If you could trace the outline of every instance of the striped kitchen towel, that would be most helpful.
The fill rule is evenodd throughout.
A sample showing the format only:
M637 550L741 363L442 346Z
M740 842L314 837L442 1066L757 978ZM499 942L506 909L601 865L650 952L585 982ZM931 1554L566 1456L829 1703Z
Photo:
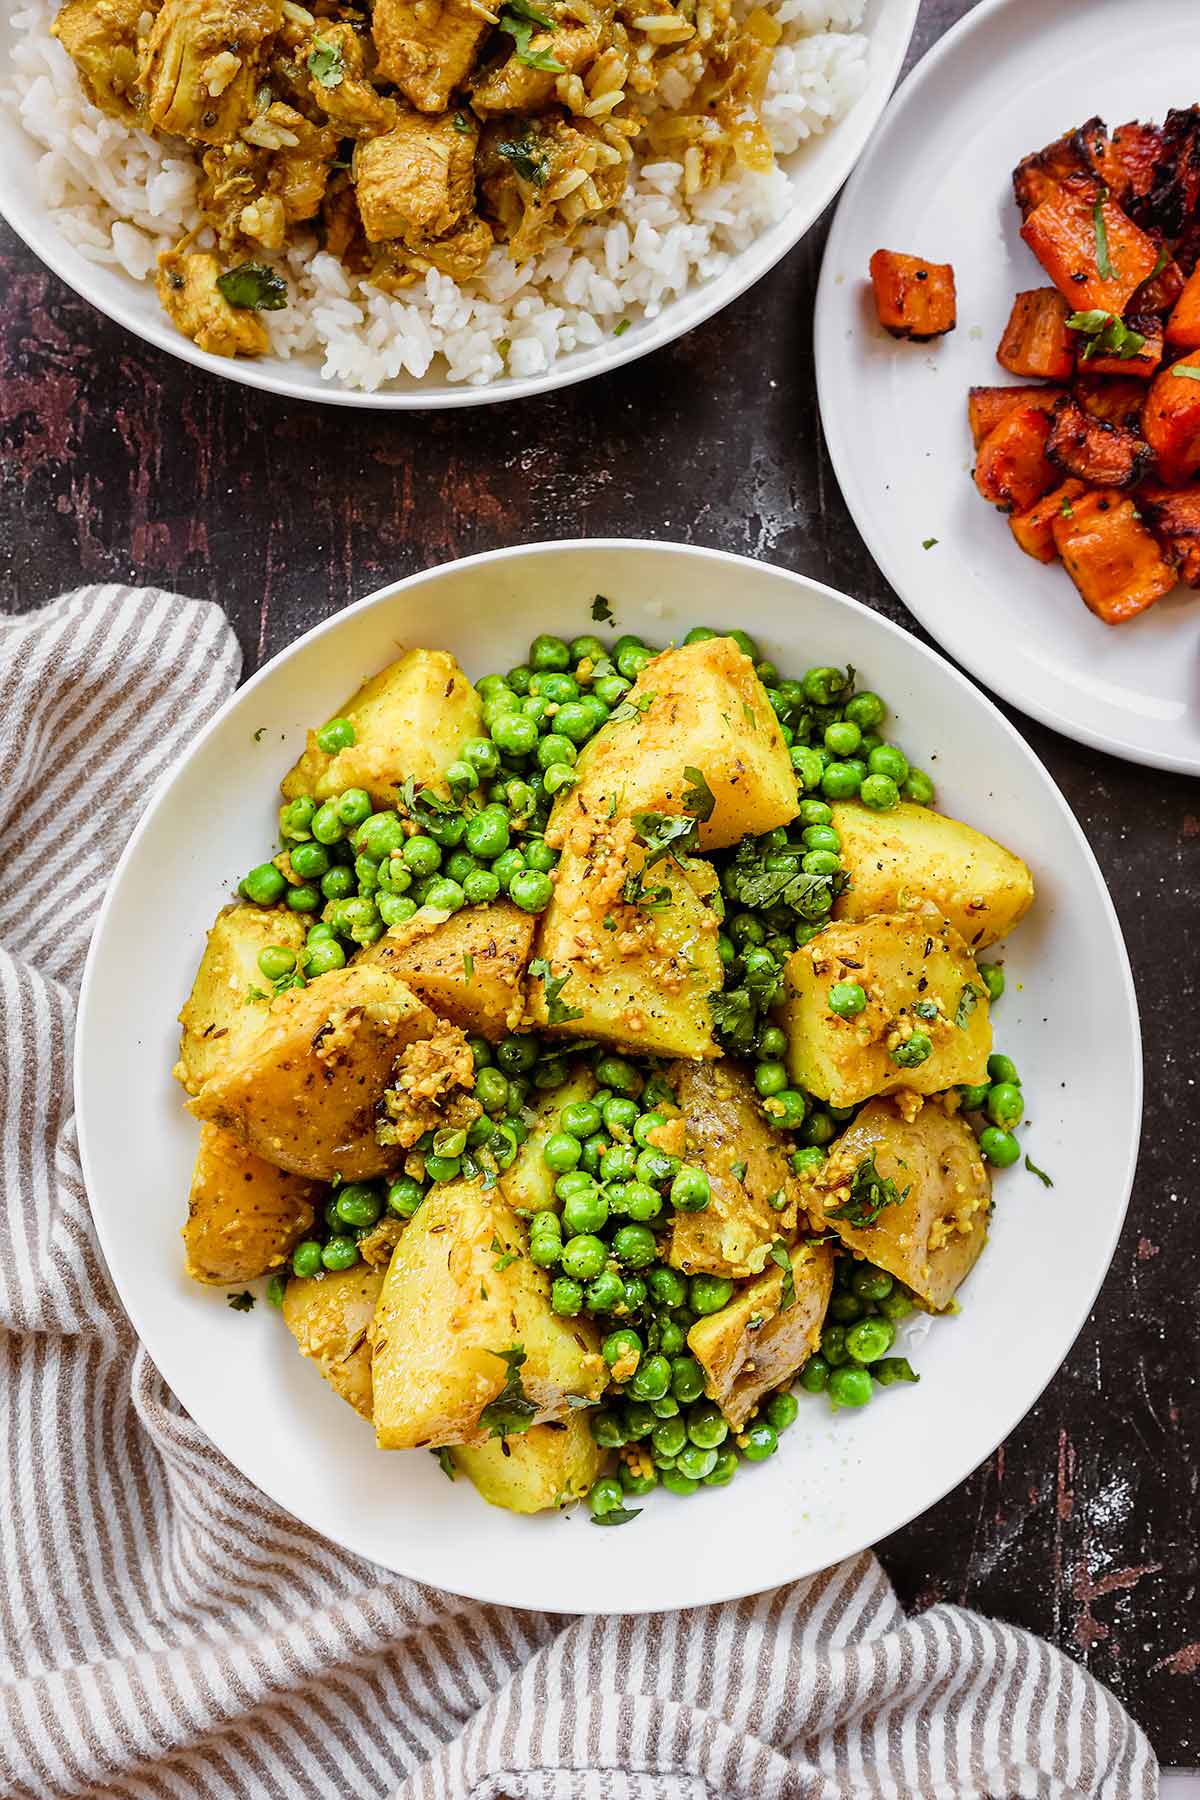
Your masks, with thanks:
M0 1790L5 1800L67 1795L192 1800L367 1800L486 1800L842 1800L846 1796L1154 1796L1159 1778L1147 1740L1108 1692L1057 1651L1024 1632L946 1605L906 1620L876 1560L866 1554L810 1580L738 1603L672 1615L567 1619L481 1606L398 1579L326 1542L271 1505L214 1450L174 1401L126 1320L96 1245L77 1155L70 1088L73 1011L90 930L109 874L155 780L236 685L240 657L220 610L163 593L107 588L79 591L32 616L0 622L0 809L4 847L0 919L0 1107L5 1205L0 1213Z

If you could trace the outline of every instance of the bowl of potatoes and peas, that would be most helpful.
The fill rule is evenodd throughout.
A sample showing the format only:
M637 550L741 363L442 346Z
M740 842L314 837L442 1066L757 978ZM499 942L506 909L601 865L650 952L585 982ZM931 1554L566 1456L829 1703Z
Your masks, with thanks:
M944 1313L986 1244L994 1174L1018 1161L1024 1094L1013 1061L993 1048L992 1011L1006 984L993 950L1033 904L1033 879L1017 854L934 808L934 783L889 736L887 703L844 667L776 668L744 631L699 624L665 647L602 629L612 609L597 596L594 632L538 635L516 666L472 682L446 650L407 648L316 727L283 782L277 835L214 922L182 1018L178 1077L201 1129L184 1238L188 1274L226 1289L260 1279L301 1351L373 1429L379 1449L423 1449L497 1505L527 1513L584 1500L596 1524L628 1523L657 1486L691 1497L772 1456L803 1405L858 1409L920 1378L896 1337L906 1317Z

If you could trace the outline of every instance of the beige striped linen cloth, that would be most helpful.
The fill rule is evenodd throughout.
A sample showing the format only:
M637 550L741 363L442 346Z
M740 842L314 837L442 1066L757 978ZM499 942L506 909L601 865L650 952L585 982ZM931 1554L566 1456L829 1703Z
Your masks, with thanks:
M840 1800L846 1796L1154 1796L1159 1778L1149 1743L1108 1691L1044 1641L948 1605L907 1620L875 1558L865 1554L812 1579L737 1603L668 1615L566 1618L483 1606L396 1577L338 1549L275 1508L210 1446L172 1397L126 1320L96 1244L78 1160L70 1091L73 1012L91 926L109 875L155 781L236 685L240 660L233 635L218 608L155 591L89 588L0 626L0 868L0 1091L5 1205L0 1213L0 1432L0 1788L5 1800L66 1796L254 1800L394 1796L415 1800Z

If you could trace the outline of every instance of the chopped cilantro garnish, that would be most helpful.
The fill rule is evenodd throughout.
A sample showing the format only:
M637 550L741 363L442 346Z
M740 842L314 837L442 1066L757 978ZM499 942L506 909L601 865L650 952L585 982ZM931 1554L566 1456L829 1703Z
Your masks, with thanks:
M986 997L986 990L968 982L963 987L955 1014L955 1023L960 1029L964 1029L979 1000Z
M1036 1176L1046 1188L1052 1188L1054 1183L1047 1173L1035 1165L1027 1153L1023 1161L1025 1169Z
M498 23L499 29L513 37L516 47L514 54L517 61L530 68L555 73L566 73L565 65L556 59L548 49L532 50L531 43L535 28L553 30L554 22L529 4L529 0L510 0L500 13Z
M883 1210L887 1207L900 1204L909 1194L909 1187L898 1192L894 1180L880 1176L876 1167L874 1150L859 1161L850 1185L850 1198L838 1207L826 1209L826 1218L843 1220L856 1229L866 1229L874 1226Z
M684 766L684 777L691 785L683 791L682 802L685 811L703 823L710 818L715 808L716 802L715 797L702 771L692 766Z
M1200 367L1181 362L1174 365L1169 372L1171 375L1182 378L1200 381Z
M633 1509L618 1507L606 1513L600 1515L590 1514L591 1524L602 1526L619 1526L632 1521L640 1516L642 1509Z
M498 1235L494 1234L490 1247L493 1252L497 1254L497 1259L493 1266L494 1272L502 1272L520 1257L520 1252L516 1250L506 1250Z
M582 1010L568 1007L558 998L570 977L570 971L559 977L553 975L551 965L545 958L536 958L529 964L529 974L542 980L548 1023L552 1025L564 1024L583 1016Z
M1093 206L1093 224L1096 248L1096 263L1098 274L1103 281L1113 279L1114 272L1110 258L1106 223L1103 208L1108 196L1108 189L1100 188Z
M511 163L514 170L519 177L534 186L541 187L547 180L549 168L548 156L541 152L538 138L531 129L519 139L499 142L496 147L497 153Z
M1100 354L1112 354L1125 361L1138 355L1145 346L1145 336L1126 326L1122 320L1101 309L1091 309L1086 311L1070 313L1065 321L1068 327L1079 332L1089 339L1082 351L1082 360L1087 361Z
M603 595L597 595L594 599L591 606L591 617L594 622L611 622L614 616L611 605Z
M927 551L938 544L939 540L935 537L930 537L922 540L922 548Z
M625 334L631 327L632 321L627 318L622 318L614 328L613 333L614 337L619 337Z
M1061 515L1066 519L1070 519L1074 517L1073 508L1069 496L1063 495L1060 506Z
M436 1458L444 1474L452 1481L456 1479L456 1470L449 1447L444 1446L440 1448L430 1450L430 1454Z
M248 989L245 1004L252 1004L266 1003L268 1000L268 996L263 990L253 985Z
M469 982L473 979L474 971L474 960L472 954L468 952L464 954L462 959L465 978Z
M227 1295L227 1302L230 1308L238 1312L249 1312L255 1306L255 1296L246 1289L241 1292Z
M724 884L727 898L753 910L764 910L777 906L787 906L808 923L821 923L827 918L834 902L847 886L848 878L842 869L828 875L810 874L797 869L770 869L766 867L764 846L748 838L738 848L725 873Z
M260 727L255 730L253 734L253 741L257 743L261 742L266 733L267 727Z
M645 867L649 868L668 855L677 858L681 854L690 854L698 849L698 822L695 816L671 816L653 812L635 812L633 823L636 836L646 849Z
M736 1180L740 1182L744 1181L747 1171L747 1163L743 1160L739 1160L731 1165L730 1172Z
M514 1344L509 1350L488 1352L506 1364L508 1372L504 1386L497 1398L484 1407L479 1417L479 1423L488 1429L489 1437L504 1437L521 1434L528 1430L537 1412L536 1405L525 1395L519 1371L528 1358L521 1344Z
M307 60L307 67L314 80L323 88L332 89L340 86L345 77L345 66L340 46L328 43L315 35L313 41L314 47Z
M463 134L469 134L472 128L470 122L462 112L458 111L453 115L452 126L456 133Z
M788 1311L795 1302L795 1287L791 1259L788 1249L782 1241L777 1241L770 1249L770 1258L781 1270L783 1275L780 1299L780 1311Z
M217 277L216 286L221 295L232 307L253 310L279 310L288 306L288 289L286 281L276 270L264 264L248 261Z

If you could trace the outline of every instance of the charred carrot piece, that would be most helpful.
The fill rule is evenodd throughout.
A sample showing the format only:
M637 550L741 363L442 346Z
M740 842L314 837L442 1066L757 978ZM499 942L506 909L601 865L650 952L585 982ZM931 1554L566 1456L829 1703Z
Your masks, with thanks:
M1074 312L1100 311L1120 319L1134 291L1150 276L1158 261L1158 247L1092 178L1074 175L1056 187L1026 218L1020 233Z
M911 255L879 249L870 258L870 273L878 316L882 326L895 337L925 341L953 330L956 324L956 298L954 272L951 265L933 263Z
M1039 407L1027 406L1007 413L986 437L979 448L974 475L977 489L985 499L1007 512L1025 512L1061 478L1044 454L1050 427L1049 415Z
M1151 384L1143 411L1143 433L1154 454L1157 471L1162 481L1173 487L1181 487L1200 466L1200 351L1195 351L1176 361L1159 373Z
M1061 387L1025 386L972 386L968 394L968 421L976 449L1002 419L1015 410L1030 406L1049 411L1066 390Z
M1048 287L1018 293L997 351L997 359L1004 368L1018 376L1062 382L1072 375L1075 364L1075 335L1065 324L1071 308L1056 288Z
M1116 625L1142 613L1176 585L1176 574L1150 530L1142 523L1132 499L1114 490L1093 490L1071 500L1069 513L1061 511L1052 526L1055 546L1087 607L1107 624Z
M1036 501L1030 509L1010 516L1009 525L1016 542L1026 554L1045 564L1053 562L1058 555L1053 536L1054 520L1060 516L1070 517L1074 498L1087 491L1084 482L1071 478Z

